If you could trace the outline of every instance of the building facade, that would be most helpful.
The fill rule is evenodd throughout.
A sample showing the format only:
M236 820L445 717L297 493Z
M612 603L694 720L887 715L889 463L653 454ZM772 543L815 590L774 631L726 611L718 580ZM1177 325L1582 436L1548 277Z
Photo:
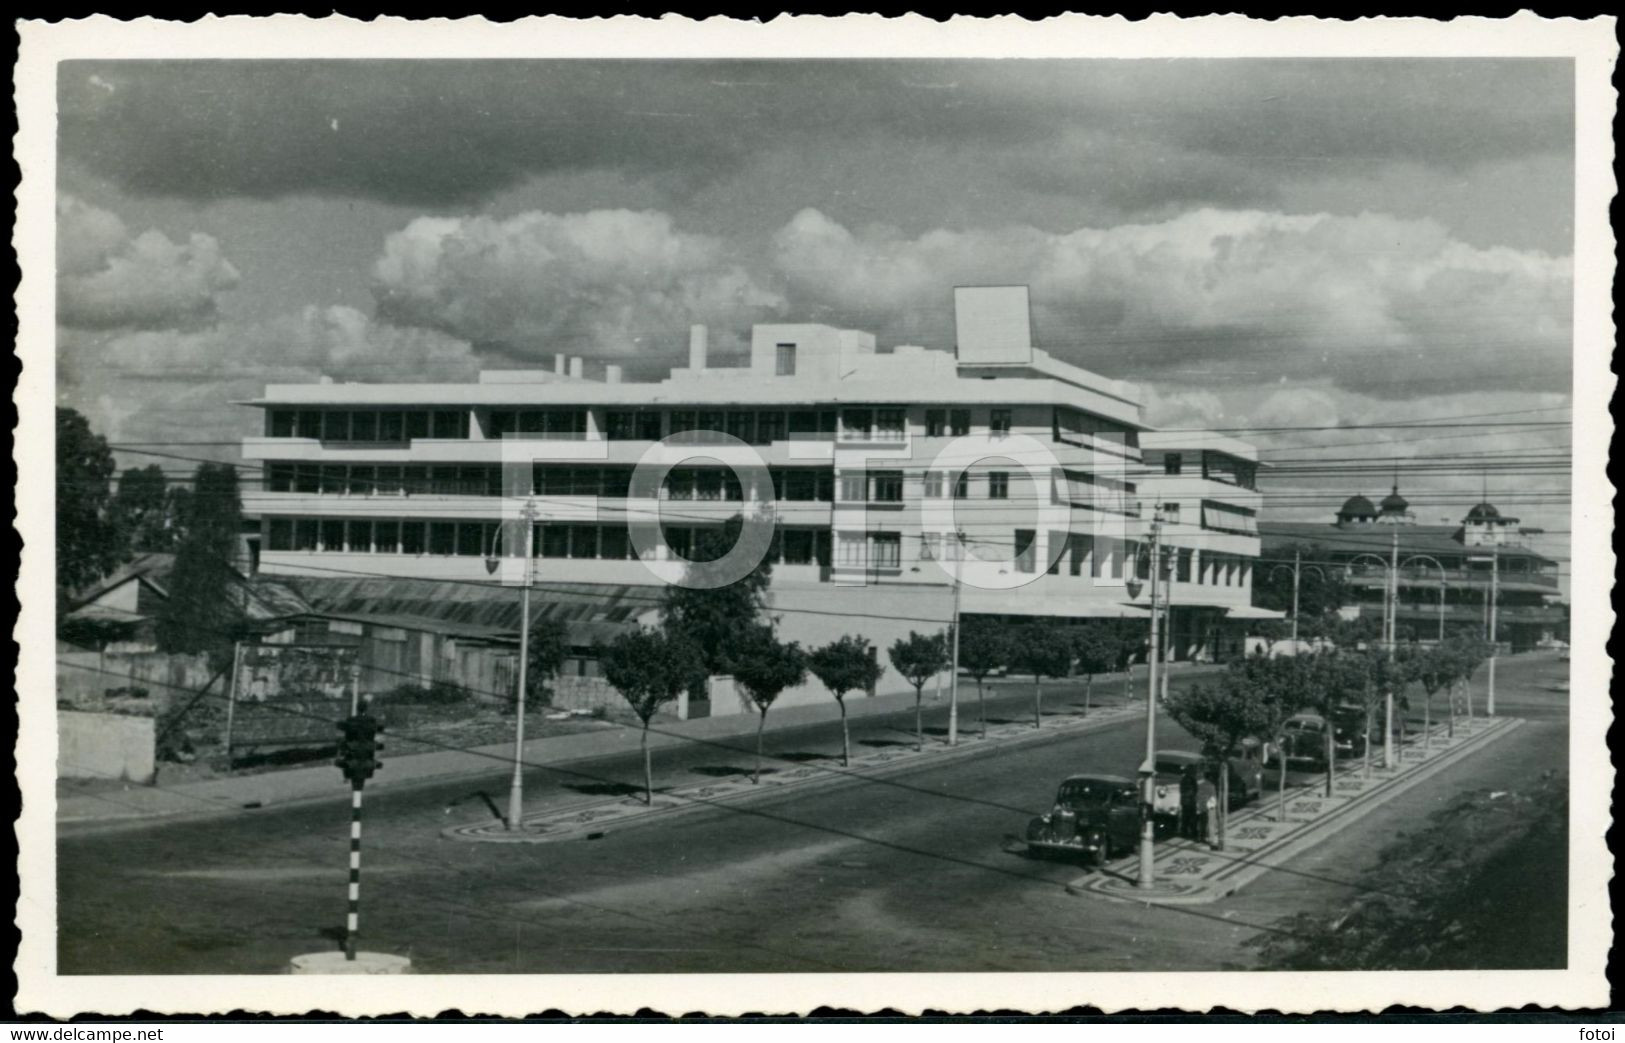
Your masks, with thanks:
M1358 494L1347 499L1330 524L1270 522L1261 525L1264 568L1293 562L1294 554L1346 578L1357 600L1343 611L1347 617L1382 619L1387 569L1398 563L1398 624L1401 636L1427 642L1457 630L1487 636L1492 588L1496 600L1497 640L1517 651L1564 635L1567 618L1559 600L1558 563L1528 547L1528 537L1539 531L1522 529L1517 518L1502 515L1492 504L1483 501L1470 509L1458 526L1418 524L1397 485L1378 505Z
M1149 431L1135 388L1054 359L1031 345L992 353L936 350L909 345L878 353L873 335L815 324L754 326L745 366L713 366L705 327L691 329L689 363L658 382L627 382L612 364L588 376L584 359L558 357L552 371L487 371L470 384L321 383L271 386L251 405L263 411L263 434L245 440L242 455L263 481L245 494L245 511L260 522L259 568L264 573L310 577L367 575L491 584L495 559L522 557L527 509L537 598L581 584L659 585L679 574L703 535L735 516L772 520L761 543L773 565L772 606L787 636L811 645L859 631L883 648L898 635L941 627L951 614L955 573L964 614L1148 619L1149 526L1160 501L1175 505L1163 530L1181 628L1176 654L1209 656L1220 650L1219 633L1251 615L1251 568L1258 554L1256 455L1244 442Z

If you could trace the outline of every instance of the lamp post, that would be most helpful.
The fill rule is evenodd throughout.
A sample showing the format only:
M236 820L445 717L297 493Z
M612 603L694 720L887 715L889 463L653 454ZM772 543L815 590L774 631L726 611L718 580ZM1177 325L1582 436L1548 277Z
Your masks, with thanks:
M949 573L952 586L952 606L950 641L951 647L948 746L957 746L958 720L958 707L959 641L961 597L960 571L963 562L966 536L963 530L956 530L953 535L957 549ZM929 544L923 542L918 561L923 562L935 560ZM917 564L911 571L921 571Z
M1390 662L1394 656L1394 643L1397 582L1397 531L1394 535L1394 555L1389 561L1370 553L1359 554L1350 559L1348 563L1351 569L1357 561L1369 558L1384 569L1383 600L1383 643ZM1383 767L1388 770L1394 766L1393 732L1393 693L1390 686L1385 694Z
M1301 559L1301 547L1294 550L1294 560L1290 569L1293 579L1291 628L1291 638L1296 655L1299 633L1299 601L1301 574L1304 568ZM1318 566L1312 564L1307 566L1320 574L1323 581L1327 579L1325 571ZM1272 567L1269 573L1270 578L1279 570L1289 568L1283 563Z
M521 514L524 525L523 558L523 577L521 587L521 612L520 643L516 701L516 723L513 758L513 768L505 827L510 831L518 829L521 823L523 796L523 754L528 673L528 657L530 622L530 604L534 526L536 515L535 506L528 498ZM498 565L495 549L496 540L501 536L500 525L493 539L492 554L485 559L488 572L494 573Z
M1440 571L1438 644L1442 647L1445 637L1445 601L1447 586L1447 574L1442 562L1430 555L1419 554L1409 556L1401 563L1402 567L1414 561L1429 562ZM1424 705L1424 742L1426 748L1431 748L1431 695L1425 694Z
M1485 635L1489 648L1486 711L1487 716L1495 716L1495 694L1496 666L1498 647L1498 628L1497 624L1498 604L1498 547L1492 546L1488 559L1491 564L1491 579L1487 600L1487 618ZM1482 555L1469 560L1480 561L1487 560Z
M1151 521L1150 618L1150 639L1148 651L1148 687L1145 750L1145 758L1139 769L1142 813L1140 844L1140 858L1137 886L1143 890L1155 887L1155 818L1153 813L1156 751L1155 732L1161 654L1158 605L1161 567L1160 533L1163 517L1159 504Z

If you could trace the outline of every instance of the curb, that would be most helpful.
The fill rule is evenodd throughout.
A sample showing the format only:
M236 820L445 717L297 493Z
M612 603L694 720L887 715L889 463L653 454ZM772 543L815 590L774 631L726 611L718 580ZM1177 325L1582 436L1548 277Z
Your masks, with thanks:
M1192 877L1175 883L1159 877L1158 888L1143 892L1133 883L1138 860L1130 859L1107 875L1087 874L1066 884L1066 892L1148 904L1207 904L1226 897L1324 840L1336 829L1361 819L1396 797L1524 725L1523 719L1502 717L1477 727L1455 745L1430 757L1408 748L1400 754L1400 770L1376 768L1368 786L1363 778L1356 783L1359 791L1322 813L1312 807L1316 819L1292 819L1291 812L1300 802L1316 806L1325 797L1305 791L1288 797L1289 813L1286 823L1276 823L1267 810L1271 804L1260 804L1230 819L1231 828L1240 834L1251 824L1267 819L1269 826L1287 825L1286 831L1252 848L1220 853L1189 841L1175 841L1164 847L1172 872ZM1434 728L1434 739L1443 734L1444 725ZM1378 778L1375 771L1389 772L1386 778ZM1221 857L1217 864L1208 864L1215 855Z
M987 740L961 741L958 746L927 745L924 750L885 749L854 757L851 767L805 764L763 777L761 785L739 779L713 783L695 783L657 792L654 808L645 805L641 797L613 798L566 806L523 817L518 830L507 830L502 823L485 820L442 829L442 838L466 842L507 843L544 843L584 837L596 840L612 827L627 828L643 825L685 812L739 804L798 790L891 776L956 760L970 758L1057 737L1099 730L1143 719L1144 706L1121 704L1064 720L1042 730L1014 724L991 729Z

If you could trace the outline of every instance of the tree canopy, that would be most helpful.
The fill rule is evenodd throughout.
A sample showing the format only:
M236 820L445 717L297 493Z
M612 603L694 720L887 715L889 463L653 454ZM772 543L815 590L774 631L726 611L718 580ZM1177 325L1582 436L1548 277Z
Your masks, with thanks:
M743 649L743 643L752 626L762 622L767 608L766 596L772 573L772 563L764 556L749 574L733 582L717 587L692 587L674 583L666 588L661 615L662 625L669 631L683 636L700 651L709 674L737 674L736 662ZM714 574L716 561L728 553L744 528L744 519L736 514L720 528L700 537L685 573L690 580L703 580Z
M528 643L528 652L526 693L527 701L547 702L550 694L549 681L558 675L572 652L567 623L552 617L532 619Z
M56 577L59 611L66 608L67 595L102 578L124 559L123 540L114 516L111 482L116 465L105 439L93 432L85 418L74 409L56 408Z
M179 653L208 652L216 662L228 661L233 643L240 635L244 613L236 567L242 522L237 470L229 464L204 463L197 468L183 523L184 535L177 546L167 599L159 616L156 635L160 651Z
M842 700L847 692L868 689L877 681L883 670L872 654L872 645L862 636L847 635L808 653L807 667L837 700Z

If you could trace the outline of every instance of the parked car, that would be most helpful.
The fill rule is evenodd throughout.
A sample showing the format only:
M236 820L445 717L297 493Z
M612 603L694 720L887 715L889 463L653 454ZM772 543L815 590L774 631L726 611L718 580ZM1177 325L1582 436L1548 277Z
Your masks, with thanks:
M1061 782L1051 812L1029 821L1026 837L1029 851L1036 853L1057 853L1081 857L1098 867L1117 854L1132 850L1136 844L1140 823L1138 786L1134 780L1114 775L1074 775Z
M1217 760L1187 751L1163 751L1158 753L1154 765L1156 774L1154 807L1156 815L1177 818L1180 808L1179 781L1186 769L1194 764L1217 788L1219 781L1219 770ZM1262 745L1256 740L1246 739L1237 754L1229 758L1229 801L1231 809L1242 806L1259 796L1263 789Z
M1323 768L1326 762L1326 741L1327 721L1323 715L1312 713L1301 713L1290 718L1284 723L1282 744L1287 762L1307 762ZM1333 729L1333 755L1340 759L1362 755L1364 751L1363 729L1357 729L1334 718Z

